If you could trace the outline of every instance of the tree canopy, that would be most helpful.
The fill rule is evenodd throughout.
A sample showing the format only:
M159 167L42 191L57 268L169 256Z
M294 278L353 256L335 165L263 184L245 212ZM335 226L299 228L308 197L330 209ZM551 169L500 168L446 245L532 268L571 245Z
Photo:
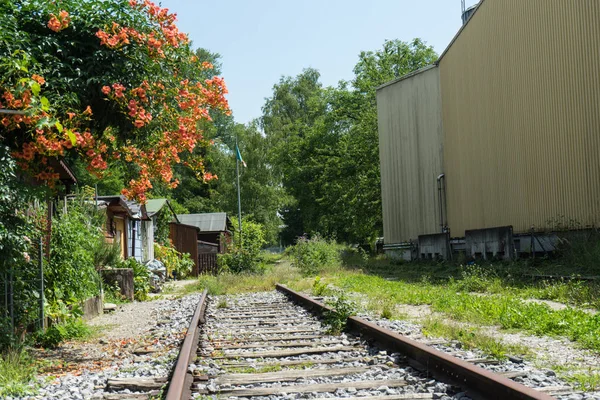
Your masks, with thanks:
M265 103L261 123L270 145L269 155L274 169L280 177L284 189L293 197L281 211L287 227L285 232L287 243L304 233L320 233L347 242L368 243L381 234L382 226L377 120L375 91L379 85L433 63L438 58L434 50L418 39L408 43L397 40L385 42L381 50L362 52L354 69L355 78L349 82L342 82L336 87L324 88L319 81L319 72L313 69L306 69L296 77L284 77L273 87L273 94Z
M0 107L24 113L3 115L0 121L0 136L22 168L31 171L34 176L52 184L57 175L47 163L50 157L78 158L85 161L87 170L101 177L110 162L117 160L124 166L124 177L130 181L122 193L143 200L155 181L174 187L179 183L173 174L173 165L181 163L192 169L200 179L208 181L214 176L205 170L203 161L194 150L199 144L207 144L201 126L212 119L211 111L218 110L228 113L228 106L224 96L227 91L224 81L210 73L214 65L195 54L186 35L180 32L175 25L175 15L147 0L65 0L50 2L39 0L0 0L0 60Z

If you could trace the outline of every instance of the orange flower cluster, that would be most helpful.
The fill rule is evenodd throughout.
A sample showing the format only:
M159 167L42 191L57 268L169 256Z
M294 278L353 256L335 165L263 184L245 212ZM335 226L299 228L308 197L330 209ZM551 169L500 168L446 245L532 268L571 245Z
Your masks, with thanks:
M68 27L70 22L70 17L68 11L63 10L59 13L58 17L53 14L50 14L50 19L47 25L49 29L55 32L58 32Z
M205 181L216 179L215 175L205 172L202 160L193 160L191 155L196 145L204 140L202 131L198 129L198 122L202 120L210 121L209 109L219 109L229 113L227 101L224 96L227 90L223 79L216 77L202 83L184 80L174 87L166 88L161 82L149 84L146 80L139 86L126 91L117 83L103 87L103 92L112 100L120 104L131 120L134 127L147 129L153 145L143 149L132 146L125 146L120 150L127 162L135 162L140 170L140 177L129 182L129 187L122 192L125 196L144 201L146 192L153 187L150 179L158 179L171 187L176 187L179 182L173 178L172 165L182 162L182 157L191 158L185 164L193 169ZM156 124L152 124L152 115L146 108L161 105L163 110ZM168 107L173 99L176 101L175 105ZM148 99L152 97L152 104Z
M143 33L131 28L121 26L113 21L111 28L105 30L99 29L95 35L100 39L102 45L106 46L112 49L117 49L131 43L132 40L139 44L144 45L148 48L149 54L156 57L165 57L165 49L169 46L177 48L182 44L189 42L188 36L180 32L175 24L176 18L175 14L170 14L166 8L161 8L153 3L146 0L140 3L136 1L130 0L130 5L134 8L145 11L149 15L150 19L157 24L156 30L153 30L148 33Z

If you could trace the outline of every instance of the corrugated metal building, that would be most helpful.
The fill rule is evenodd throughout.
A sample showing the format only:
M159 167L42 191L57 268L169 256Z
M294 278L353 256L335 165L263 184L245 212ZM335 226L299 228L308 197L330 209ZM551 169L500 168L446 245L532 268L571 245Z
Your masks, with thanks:
M439 208L436 178L443 172L442 159L442 136L439 71L437 66L431 66L383 86L378 89L377 98L382 191L382 202L384 225L384 238L386 243L401 243L415 238L421 234L438 232L440 228L438 213Z
M451 236L464 236L465 230L512 225L515 232L527 232L533 226L537 229L552 228L556 219L577 221L581 227L597 225L600 220L600 48L600 0L483 0L438 61L442 116L433 126L443 126L443 162L440 157L447 182L447 218ZM431 212L429 220L437 214L426 200L402 211L386 211L386 204L404 207L407 203L397 200L397 187L413 192L417 187L409 178L430 167L430 159L413 167L389 155L395 152L398 158L406 157L404 149L381 149L385 243L417 238L414 234L430 233L422 218L412 219L406 216ZM412 127L412 134L435 138L435 127L419 134L421 115L430 111L433 98L419 100L423 107L415 113L406 107L414 93L408 81L420 79L418 74L378 90L381 145L398 146L398 134L387 121L386 110L397 109L404 119L401 125ZM393 97L386 96L395 84L399 93ZM400 178L392 183L389 177L394 173ZM434 89L420 92L434 96ZM400 172L406 166L409 170Z

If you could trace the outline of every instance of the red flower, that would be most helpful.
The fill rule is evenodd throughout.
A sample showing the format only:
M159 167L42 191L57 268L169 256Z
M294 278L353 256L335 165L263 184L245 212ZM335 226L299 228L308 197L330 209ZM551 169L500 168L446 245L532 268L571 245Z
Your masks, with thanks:
M103 86L102 89L102 93L105 93L103 94L108 95L111 91L111 90L110 86Z

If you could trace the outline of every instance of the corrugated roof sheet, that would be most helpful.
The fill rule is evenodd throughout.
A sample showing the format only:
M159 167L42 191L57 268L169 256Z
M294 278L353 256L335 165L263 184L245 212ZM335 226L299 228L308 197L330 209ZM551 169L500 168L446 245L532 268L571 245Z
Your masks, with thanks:
M223 212L224 213L214 213L192 214L178 214L177 217L182 224L194 226L200 229L201 232L218 232L227 230L227 214Z

